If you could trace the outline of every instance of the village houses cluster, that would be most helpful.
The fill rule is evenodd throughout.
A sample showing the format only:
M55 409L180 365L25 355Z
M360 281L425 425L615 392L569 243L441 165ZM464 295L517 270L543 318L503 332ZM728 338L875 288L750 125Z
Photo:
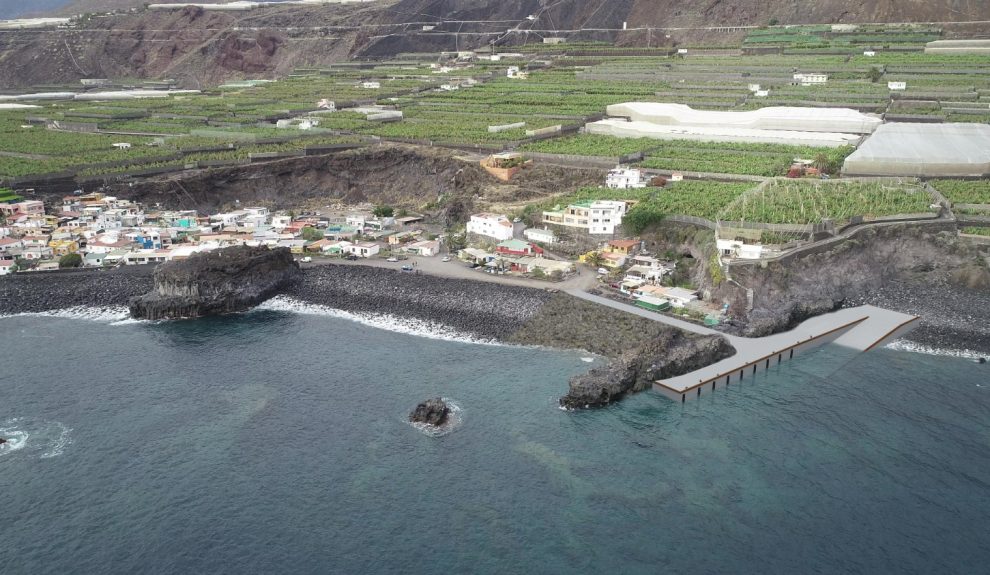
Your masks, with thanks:
M421 216L377 217L370 211L296 215L273 212L265 207L247 207L227 212L203 215L193 210L149 210L137 203L100 193L78 193L65 196L57 208L47 210L41 201L29 200L0 203L0 275L21 271L45 271L67 266L102 267L156 263L186 258L195 253L236 245L263 245L286 248L303 257L307 254L334 255L356 259L376 256L384 250L431 257L439 253L441 242L418 226L423 220ZM65 258L76 253L78 258Z
M247 207L209 215L190 210L147 209L138 203L97 192L76 191L48 210L42 201L12 199L0 204L0 273L53 270L62 267L107 267L157 263L187 258L195 253L237 245L260 245L284 247L303 260L315 255L356 259L388 256L391 262L407 256L433 257L452 248L441 233L431 233L422 216L402 212L394 218L391 208L367 206L314 213L271 212L267 207ZM617 297L631 297L639 307L656 310L690 307L699 303L696 291L662 285L664 278L675 271L675 264L643 253L640 240L621 238L622 220L636 201L616 199L590 199L542 211L539 227L526 228L504 214L484 212L471 215L466 225L465 245L456 255L465 264L493 274L517 273L539 278L560 279L579 272L573 260L545 255L566 236L581 236L592 248L576 259L591 266ZM609 172L605 185L613 189L639 188L647 185L638 169L617 168Z

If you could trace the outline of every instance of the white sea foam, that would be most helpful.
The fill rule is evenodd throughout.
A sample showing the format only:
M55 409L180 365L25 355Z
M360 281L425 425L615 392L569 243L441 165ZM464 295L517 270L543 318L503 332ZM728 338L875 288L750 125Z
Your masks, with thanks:
M461 426L463 423L463 416L461 407L459 405L448 398L441 398L448 406L450 410L447 421L442 426L434 426L419 422L409 422L411 426L423 433L431 437L438 437L445 436Z
M888 349L939 356L954 357L964 359L977 360L981 358L986 358L987 354L967 349L959 350L938 348L924 345L906 340L896 340L884 346Z
M109 306L103 307L77 306L68 308L38 312L29 312L7 315L0 315L0 319L14 317L47 317L88 320L114 324L129 319L129 309L124 306Z
M360 312L350 312L323 305L308 303L284 296L277 296L259 305L256 310L279 311L313 315L320 315L350 320L369 326L394 332L441 340L488 345L503 345L496 340L480 338L471 334L459 331L443 324L410 318L403 318L388 314Z
M62 454L67 446L72 443L71 429L59 422L41 420L23 417L8 419L0 425L0 436L8 441L0 446L0 456L8 455L22 450L25 455L46 459L56 457Z
M592 357L580 357L581 361L586 363L590 363L594 362L594 358Z

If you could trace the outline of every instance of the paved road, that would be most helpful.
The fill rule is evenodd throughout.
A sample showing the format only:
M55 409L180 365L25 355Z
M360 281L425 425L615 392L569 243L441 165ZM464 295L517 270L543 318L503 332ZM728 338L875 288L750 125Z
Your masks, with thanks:
M590 289L597 283L595 274L590 269L581 269L579 275L574 275L562 282L554 282L507 275L488 274L479 268L469 268L461 261L454 259L448 262L443 262L441 257L421 257L413 256L398 262L391 262L378 258L371 258L352 261L341 259L322 259L314 258L313 262L301 264L303 268L325 265L357 265L398 270L404 265L412 265L423 274L441 277L472 280L542 289L550 288L565 291Z

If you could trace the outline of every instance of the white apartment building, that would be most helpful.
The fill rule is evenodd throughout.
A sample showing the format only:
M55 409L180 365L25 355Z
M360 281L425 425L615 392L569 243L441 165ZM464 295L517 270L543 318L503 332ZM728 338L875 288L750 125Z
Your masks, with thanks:
M609 171L606 177L606 187L613 189L618 189L639 188L646 187L647 183L641 170L633 168L629 169L618 167Z
M505 215L499 214L482 213L472 215L467 225L467 232L493 238L500 241L512 239L513 235L513 224Z
M561 211L543 211L543 223L582 229L593 235L613 235L621 225L623 216L627 211L632 202L619 200L600 200L596 201L587 201L569 205Z

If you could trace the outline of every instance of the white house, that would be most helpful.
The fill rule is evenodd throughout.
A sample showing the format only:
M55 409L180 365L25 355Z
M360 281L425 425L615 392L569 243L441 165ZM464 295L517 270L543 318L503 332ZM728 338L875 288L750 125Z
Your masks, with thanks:
M493 238L500 241L504 241L513 237L513 224L505 215L499 214L482 213L472 215L467 225L467 232Z
M629 204L624 201L601 200L591 203L589 211L589 221L588 230L590 234L613 234L617 227L621 226L622 219L627 210Z
M529 228L523 231L523 235L530 241L542 243L553 243L557 241L557 238L553 231L546 228Z
M374 243L361 242L357 243L351 244L343 248L345 252L361 257L366 258L376 255L380 252L380 246Z
M889 90L896 91L901 91L906 90L907 86L906 82L902 81L891 81L887 84Z
M435 240L424 240L408 244L405 248L405 252L427 257L432 257L438 254L440 249L440 243Z
M15 262L11 260L0 260L0 276L8 275L14 272Z
M528 72L523 71L522 72L518 66L509 66L507 70L506 74L508 78L517 79L526 79L528 76Z
M11 252L9 251L19 250L23 247L23 243L18 239L8 237L0 238L0 253Z
M755 244L747 244L739 240L731 239L716 239L716 245L719 252L722 256L743 259L758 259L762 256L763 246Z
M381 84L377 81L365 81L361 83L362 88L369 89L381 89Z
M606 177L606 187L614 189L618 189L639 188L646 187L647 183L644 179L642 171L634 168L625 168L617 167L609 171Z
M827 83L828 75L821 73L795 73L793 76L794 83L804 86L818 85Z

